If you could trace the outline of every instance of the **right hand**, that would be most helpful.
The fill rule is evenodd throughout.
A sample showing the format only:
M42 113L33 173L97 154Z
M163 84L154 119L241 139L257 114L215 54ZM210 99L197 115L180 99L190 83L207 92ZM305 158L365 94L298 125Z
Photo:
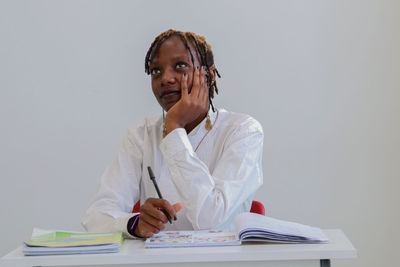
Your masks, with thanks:
M136 236L148 238L159 232L165 228L165 224L169 221L162 211L163 209L169 214L172 219L176 216L176 213L180 211L183 207L182 203L178 203L171 205L168 201L164 199L154 198L148 198L145 202L140 208L140 216L138 221L138 225L135 229L134 233Z
M193 72L193 80L191 89L189 91L188 84L188 75L182 74L180 88L181 86L181 97L179 101L168 110L165 120L165 127L167 134L177 128L185 128L185 126L197 119L201 116L201 120L205 117L207 113L209 108L208 95L208 88L206 76L206 72L205 67L198 68L196 67Z

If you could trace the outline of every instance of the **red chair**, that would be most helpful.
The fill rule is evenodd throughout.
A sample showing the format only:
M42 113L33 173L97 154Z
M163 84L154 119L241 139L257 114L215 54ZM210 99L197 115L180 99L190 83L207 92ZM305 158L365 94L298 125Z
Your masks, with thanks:
M257 201L253 201L252 204L250 212L260 214L265 216L265 210L264 206L261 202ZM132 212L133 213L139 212L140 210L140 199L134 206Z
M261 202L257 201L253 200L255 201L252 201L252 204L250 212L252 213L256 213L262 215L266 216L265 215L265 210L264 206Z

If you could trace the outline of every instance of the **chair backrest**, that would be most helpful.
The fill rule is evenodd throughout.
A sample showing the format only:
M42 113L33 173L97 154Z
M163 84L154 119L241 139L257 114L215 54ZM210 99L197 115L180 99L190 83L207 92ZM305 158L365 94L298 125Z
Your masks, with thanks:
M264 206L261 202L257 201L253 201L252 204L250 212L253 213L255 213L260 214L265 216L265 210Z
M132 212L132 213L136 213L140 211L140 199L134 206Z
M264 206L261 202L257 201L253 201L252 204L250 212L260 214L265 216L265 210ZM139 212L140 210L140 199L134 206L132 212L133 213Z

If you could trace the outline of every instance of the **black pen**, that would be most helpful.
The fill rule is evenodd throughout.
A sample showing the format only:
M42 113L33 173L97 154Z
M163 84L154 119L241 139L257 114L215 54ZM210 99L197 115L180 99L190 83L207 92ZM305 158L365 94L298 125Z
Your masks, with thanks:
M152 181L154 185L157 192L159 198L162 199L162 195L160 191L156 182L155 177L150 166L147 166L150 178ZM169 214L164 210L161 211L164 213L168 220L171 225L172 223L171 218ZM176 216L174 219L176 220Z

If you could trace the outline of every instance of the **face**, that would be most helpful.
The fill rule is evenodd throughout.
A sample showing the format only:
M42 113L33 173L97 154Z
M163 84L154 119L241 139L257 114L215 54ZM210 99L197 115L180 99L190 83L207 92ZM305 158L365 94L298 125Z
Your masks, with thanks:
M157 100L163 109L167 111L177 102L178 102L181 96L181 80L184 73L187 73L188 77L188 90L190 94L192 86L194 65L192 63L190 54L183 42L178 36L172 36L164 41L159 48L157 54L150 65L150 71L152 83L152 90ZM194 58L194 62L195 66L201 66L194 48L191 44L189 44Z

